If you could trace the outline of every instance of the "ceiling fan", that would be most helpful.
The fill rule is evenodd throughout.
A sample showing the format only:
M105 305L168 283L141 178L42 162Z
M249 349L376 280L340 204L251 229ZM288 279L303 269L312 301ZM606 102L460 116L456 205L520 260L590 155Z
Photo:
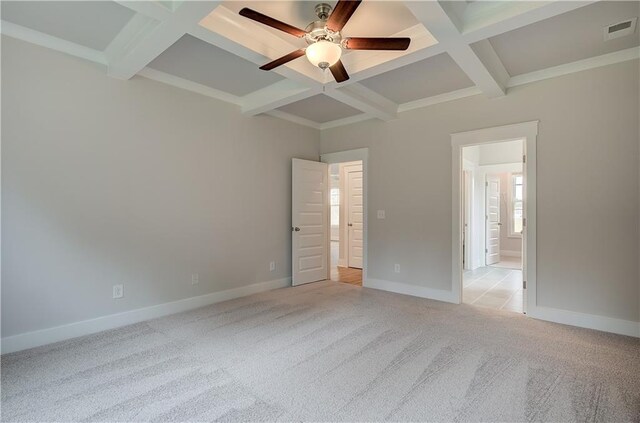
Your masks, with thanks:
M406 37L389 38L367 37L342 37L341 31L359 5L362 0L339 0L334 9L328 4L322 3L315 5L315 12L319 19L311 23L303 30L270 17L248 8L244 8L240 11L240 15L300 38L304 38L308 45L307 49L298 49L259 68L268 71L304 55L305 55L312 64L324 70L328 68L338 83L348 80L349 76L341 61L342 49L359 50L406 50L409 46L411 39Z

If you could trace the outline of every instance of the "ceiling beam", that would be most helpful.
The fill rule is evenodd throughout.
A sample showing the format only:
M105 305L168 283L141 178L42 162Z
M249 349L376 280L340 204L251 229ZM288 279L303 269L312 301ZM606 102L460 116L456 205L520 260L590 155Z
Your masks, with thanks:
M354 83L338 89L327 89L324 93L328 96L363 112L376 118L387 121L397 118L398 105L390 100L362 85L358 83Z
M0 32L4 35L47 48L77 57L102 65L107 65L107 60L105 54L100 51L65 40L28 28L3 20L0 23Z
M107 49L109 61L107 73L111 76L124 79L129 79L139 72L186 33L186 29L196 25L218 5L219 1L195 2L184 1L174 11L158 12L162 6L155 2L126 2L127 7L134 8L145 15L134 18L127 24ZM152 7L154 18L146 15ZM158 16L164 20L157 20ZM153 3L153 7L147 3Z
M572 11L595 2L597 0L571 1L553 0L555 1L509 1L487 2L478 1L467 5L462 19L463 23L461 28L463 39L469 44L496 36L564 13Z
M460 28L464 23L452 12L448 13L439 1L416 2L407 1L406 5L421 23L425 25L451 57L483 93L490 97L504 96L506 91L504 75L495 74L487 67L469 44L463 39Z
M321 87L311 87L289 80L283 80L261 89L242 97L242 104L241 108L243 113L249 115L255 115L267 112L278 108L316 95L322 92Z
M190 28L188 32L192 35L236 55L254 63L259 66L283 56L306 46L305 42L291 36L289 41L278 36L264 26L235 13L222 4L212 13L208 15L197 25ZM300 60L294 60L273 70L275 72L287 78L312 86L321 87L324 80L324 74L320 69L309 65L308 61Z

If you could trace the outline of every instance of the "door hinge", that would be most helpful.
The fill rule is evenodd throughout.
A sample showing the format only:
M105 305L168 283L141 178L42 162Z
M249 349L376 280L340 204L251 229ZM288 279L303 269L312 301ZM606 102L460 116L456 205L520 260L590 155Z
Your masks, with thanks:
M526 163L526 155L523 155L522 158L522 162L525 163Z
M526 227L526 220L527 222L526 218L523 218L523 227Z
M523 289L527 289L527 284L526 280L523 280Z
M488 253L488 249L485 249L485 253Z
M488 181L485 181L485 187L488 187Z

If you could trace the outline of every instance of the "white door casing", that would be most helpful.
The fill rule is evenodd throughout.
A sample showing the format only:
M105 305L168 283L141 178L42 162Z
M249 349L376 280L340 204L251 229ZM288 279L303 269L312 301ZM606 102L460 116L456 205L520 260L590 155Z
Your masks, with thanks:
M487 175L486 180L486 212L485 216L486 224L486 265L494 264L500 261L500 228L501 224L500 219L500 180L499 176Z
M348 168L346 172L347 179L348 239L348 266L354 268L363 268L363 262L363 176L360 164L350 169Z
M329 208L328 175L328 165L324 163L298 159L292 159L292 286L328 279L328 273Z

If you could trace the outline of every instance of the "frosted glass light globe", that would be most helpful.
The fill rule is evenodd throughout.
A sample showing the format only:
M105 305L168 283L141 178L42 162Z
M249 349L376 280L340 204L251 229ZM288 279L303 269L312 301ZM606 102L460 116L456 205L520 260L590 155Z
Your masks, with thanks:
M342 51L341 47L338 44L324 40L321 40L308 46L305 53L309 61L315 66L325 69L333 65L340 59Z

